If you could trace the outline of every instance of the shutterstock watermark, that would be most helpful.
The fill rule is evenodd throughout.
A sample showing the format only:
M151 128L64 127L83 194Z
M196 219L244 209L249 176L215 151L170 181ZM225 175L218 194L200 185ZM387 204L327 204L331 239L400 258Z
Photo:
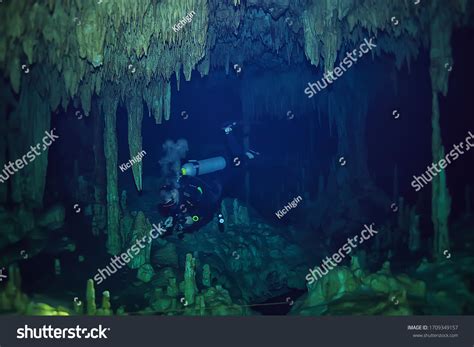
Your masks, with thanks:
M110 328L103 328L101 324L96 328L82 328L78 325L74 328L54 328L50 325L44 325L41 327L35 327L31 328L25 324L24 327L17 329L17 339L83 339L107 339L106 331L110 331Z
M441 159L436 163L432 163L431 166L427 166L425 173L420 176L413 176L414 179L411 183L411 185L417 192L422 189L424 185L428 185L434 177L448 166L453 161L457 160L461 155L465 153L462 149L469 151L470 148L474 148L474 141L471 145L470 140L474 140L474 135L471 131L468 131L468 135L465 139L465 141L462 141L458 144L453 145L454 148ZM438 169L438 164L441 169L442 170ZM466 144L466 147L463 146Z
M41 155L40 149L41 147L41 143L39 143L35 146L30 146L30 150L19 159L14 162L9 161L8 165L4 163L4 168L0 177L0 182L3 183L6 181L17 172L24 167L35 160L37 156ZM55 140L60 137L53 133L56 129L54 128L50 131L45 131L45 135L42 140L43 144L42 151L45 151L48 147L52 145Z
M134 244L130 247L124 252L117 256L117 255L112 258L109 264L103 269L98 269L96 274L93 278L97 286L102 283L102 282L120 269L127 264L145 248L147 243L151 243L155 239L156 239L165 233L166 229L161 227L161 223L160 222L158 226L152 223L153 227L149 232L148 235L143 236L141 239L137 239Z
M347 238L347 242L335 253L333 254L331 258L327 257L323 261L323 266L318 266L313 269L309 269L309 273L307 274L305 278L310 286L312 284L316 281L321 278L329 273L334 268L354 249L360 244L368 240L378 233L378 231L374 229L374 222L368 226L364 224L364 229L360 233L360 239L358 234L353 238ZM333 259L336 264L331 263ZM324 268L325 272L322 271Z
M372 37L369 41L366 37L363 43L359 45L359 49L355 49L351 52L346 52L346 56L339 64L339 66L335 67L334 70L326 72L321 80L314 83L308 83L308 87L303 91L308 95L308 99L312 97L330 84L337 80L337 78L342 76L353 64L357 62L357 55L359 58L368 53L375 47L377 47L372 41L375 39Z

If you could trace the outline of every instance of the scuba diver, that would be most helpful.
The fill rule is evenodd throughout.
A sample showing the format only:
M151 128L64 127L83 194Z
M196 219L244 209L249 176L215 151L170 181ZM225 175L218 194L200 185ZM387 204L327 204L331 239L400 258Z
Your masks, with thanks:
M228 146L228 154L201 160L190 160L182 166L175 186L169 184L164 186L160 190L160 198L159 209L161 214L166 217L165 226L172 233L177 232L179 238L183 238L185 233L193 232L210 222L217 212L219 231L224 231L224 216L219 212L223 187L225 183L237 171L247 165L249 161L255 158L260 153L250 150L244 150L243 144L239 143L235 135L238 127L236 122L232 122L223 127Z

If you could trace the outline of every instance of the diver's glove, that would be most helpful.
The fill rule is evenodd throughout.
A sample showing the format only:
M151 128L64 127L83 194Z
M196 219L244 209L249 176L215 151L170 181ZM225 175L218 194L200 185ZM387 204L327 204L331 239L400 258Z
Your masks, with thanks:
M256 151L249 149L245 154L250 160L255 158L256 156L260 155L260 153Z
M235 122L233 122L229 124L224 127L223 129L226 134L228 134L233 131L232 127L237 125L237 123Z

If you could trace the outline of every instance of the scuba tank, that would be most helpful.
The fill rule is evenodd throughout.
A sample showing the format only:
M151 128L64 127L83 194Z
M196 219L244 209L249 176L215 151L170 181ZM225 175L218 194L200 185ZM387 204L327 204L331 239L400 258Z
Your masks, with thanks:
M221 156L217 156L219 157L214 157L202 160L196 161L197 160L192 160L184 164L181 169L181 174L184 176L197 176L206 174L222 170L227 166L226 159Z

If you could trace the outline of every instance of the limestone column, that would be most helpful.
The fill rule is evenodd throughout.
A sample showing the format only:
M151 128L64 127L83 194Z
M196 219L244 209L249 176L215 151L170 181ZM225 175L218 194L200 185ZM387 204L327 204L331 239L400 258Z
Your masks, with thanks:
M119 216L120 218L117 174L118 166L117 160L118 154L116 128L116 112L118 104L118 99L112 89L108 95L103 95L102 110L105 119L104 136L104 149L106 165L107 194L106 198L107 204L107 251L111 254L116 254L120 252L121 247L121 243L119 225Z
M430 72L432 88L432 149L433 163L436 163L445 156L445 152L441 137L440 118L439 103L438 98L439 92L446 96L448 89L448 81L449 73L444 64L452 62L451 48L450 43L452 28L452 20L449 13L437 8L437 4L433 4L432 11L430 60ZM447 187L446 176L446 171L443 170L432 179L432 221L434 229L433 256L438 259L442 259L444 250L449 249L449 238L448 221L451 205L451 198Z

